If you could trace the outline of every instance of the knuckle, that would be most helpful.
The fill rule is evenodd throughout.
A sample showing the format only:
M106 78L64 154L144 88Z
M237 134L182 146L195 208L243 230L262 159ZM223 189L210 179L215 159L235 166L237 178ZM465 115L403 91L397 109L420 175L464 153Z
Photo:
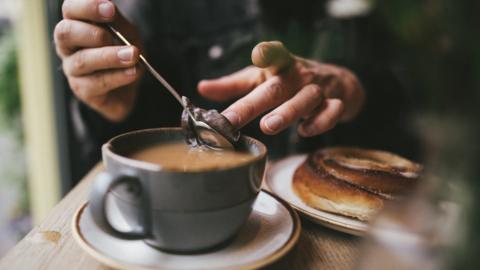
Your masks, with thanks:
M275 82L269 86L266 92L268 96L267 97L274 102L278 102L283 101L283 100L287 94L287 91L283 84L280 82Z
M91 34L92 38L96 43L101 44L105 44L109 43L109 41L110 37L107 31L99 27L95 27L92 31Z
M86 65L86 58L85 51L83 50L81 50L76 53L75 54L73 61L73 70L71 70L72 72L75 71L80 72L85 69Z
M301 109L297 105L293 104L287 104L285 107L285 115L287 118L288 119L293 119L298 117L299 115L300 117Z
M68 78L71 77L72 74L72 70L70 62L70 56L69 58L65 58L62 62L62 68L66 77Z
M307 90L311 97L315 99L319 99L322 98L323 94L323 92L319 85L313 84L311 84L307 86Z
M61 42L67 40L71 31L71 22L67 20L61 20L56 26L54 31L56 39L57 42Z
M255 116L255 107L253 103L249 101L245 100L243 100L238 104L238 108L242 111L243 119L239 119L242 121L246 121L244 120L252 118Z
M78 98L83 101L88 100L88 90L79 80L71 78L70 80L69 78L69 84L72 91L75 95Z
M98 82L97 87L100 89L105 90L109 90L109 81L111 80L108 75L99 73L101 74L95 74L96 80Z
M329 98L340 98L341 96L341 78L337 76L335 76L330 79L326 85L325 83L325 96Z
M313 81L316 75L316 73L312 70L311 69L306 67L303 65L299 65L297 70L300 77L304 82L308 82Z
M98 59L98 62L103 63L109 63L113 61L111 61L112 57L111 54L112 56L111 50L110 50L106 48L103 49L97 53L94 54L96 54L95 58Z

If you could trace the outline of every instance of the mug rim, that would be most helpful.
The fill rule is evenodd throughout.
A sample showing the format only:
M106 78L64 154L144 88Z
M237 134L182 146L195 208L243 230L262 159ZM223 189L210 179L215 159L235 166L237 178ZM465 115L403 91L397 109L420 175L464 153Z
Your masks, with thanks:
M260 141L250 136L242 135L240 139L242 140L246 140L249 145L255 144L261 152L248 161L237 166L221 167L213 169L186 171L177 170L169 168L165 168L160 165L144 161L133 159L120 154L113 151L113 142L121 139L125 137L134 136L141 133L147 133L149 132L154 133L164 131L182 132L182 127L161 127L159 128L151 128L135 130L123 133L113 137L103 144L101 149L103 154L107 155L118 162L141 169L154 172L165 172L189 174L190 173L195 173L216 172L230 170L248 166L266 158L268 151L267 147ZM102 162L106 162L105 157Z

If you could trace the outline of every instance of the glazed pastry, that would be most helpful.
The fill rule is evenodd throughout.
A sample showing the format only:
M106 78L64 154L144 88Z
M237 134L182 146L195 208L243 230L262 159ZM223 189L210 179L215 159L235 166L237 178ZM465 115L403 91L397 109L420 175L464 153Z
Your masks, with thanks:
M308 205L321 210L353 217L362 220L368 220L383 207L386 201L404 195L413 189L418 179L423 166L391 153L383 151L344 147L333 147L319 150L309 155L306 161L298 167L294 174L293 181L293 188L297 195Z

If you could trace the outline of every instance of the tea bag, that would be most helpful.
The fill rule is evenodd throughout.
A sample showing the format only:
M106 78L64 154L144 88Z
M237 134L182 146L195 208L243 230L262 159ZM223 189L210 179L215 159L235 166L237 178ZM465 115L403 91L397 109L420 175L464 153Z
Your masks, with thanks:
M184 132L186 141L190 146L195 147L204 144L202 141L200 141L196 133L194 124L192 120L189 116L188 111L190 111L196 121L201 121L207 124L212 128L225 137L231 144L235 146L238 141L240 137L240 132L231 124L227 118L226 118L216 110L206 110L195 106L190 102L188 98L182 96L182 100L185 106L181 117L181 126Z

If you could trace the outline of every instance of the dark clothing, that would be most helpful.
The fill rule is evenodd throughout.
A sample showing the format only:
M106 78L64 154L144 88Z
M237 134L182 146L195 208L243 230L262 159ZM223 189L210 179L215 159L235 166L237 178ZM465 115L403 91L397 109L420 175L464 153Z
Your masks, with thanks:
M415 159L417 150L406 124L409 108L408 94L404 90L395 65L395 56L389 42L389 37L381 30L381 22L375 21L375 14L365 17L339 20L330 17L325 13L323 1L307 0L288 1L222 0L192 0L132 1L117 1L119 8L132 22L138 26L145 41L145 53L156 68L182 94L188 96L197 106L222 110L228 105L211 103L199 96L196 86L200 79L213 78L231 73L251 64L250 59L251 50L259 42L265 40L281 40L293 53L303 57L345 66L357 74L367 93L367 102L363 111L353 122L339 125L334 130L323 135L307 139L298 138L295 126L276 136L268 136L261 133L258 124L258 119L245 127L242 132L257 138L267 144L271 158L277 158L296 151L310 151L323 145L352 145L390 150ZM89 168L100 159L100 146L114 135L134 129L169 126L179 126L181 108L165 89L149 75L145 74L140 87L139 95L134 111L122 124L112 124L75 99L72 99L71 114L75 138L78 142L73 151L78 152L80 172Z

